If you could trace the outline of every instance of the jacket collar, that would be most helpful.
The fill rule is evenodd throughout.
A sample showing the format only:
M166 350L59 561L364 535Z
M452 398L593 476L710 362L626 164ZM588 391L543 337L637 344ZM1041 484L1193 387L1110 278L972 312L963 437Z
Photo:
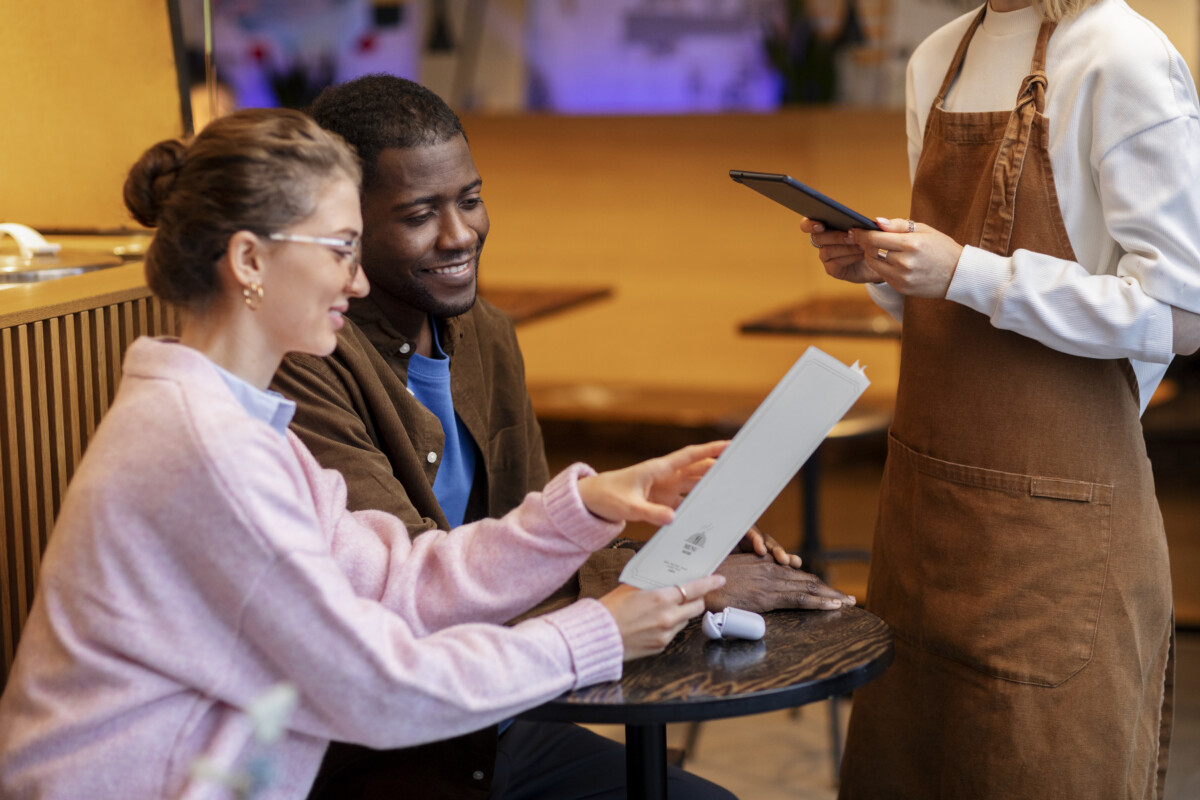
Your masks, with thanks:
M414 344L410 338L401 334L375 303L371 302L369 298L352 298L346 316L352 320L381 355L388 359L399 359L406 363L414 352ZM459 338L458 330L461 323L458 317L434 318L434 323L438 326L437 333L439 344L448 357L453 358L455 345Z

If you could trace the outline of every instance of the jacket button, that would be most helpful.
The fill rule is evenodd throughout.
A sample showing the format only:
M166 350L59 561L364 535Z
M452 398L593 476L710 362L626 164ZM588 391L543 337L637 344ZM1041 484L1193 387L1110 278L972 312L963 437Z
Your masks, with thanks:
M485 773L481 770L474 771L472 776L475 780L480 781L484 779Z
M437 453L432 451L427 454L427 461L432 464L437 461Z
M410 343L403 343L399 348L399 354L406 354L410 351L411 347Z

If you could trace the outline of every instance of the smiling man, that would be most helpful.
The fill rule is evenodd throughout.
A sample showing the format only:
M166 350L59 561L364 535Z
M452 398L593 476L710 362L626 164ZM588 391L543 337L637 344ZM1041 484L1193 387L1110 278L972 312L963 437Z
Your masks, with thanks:
M322 464L345 475L351 509L382 509L403 519L410 535L503 514L519 505L526 493L542 489L549 477L542 438L525 385L524 365L512 324L503 313L476 295L480 257L490 227L479 175L459 119L439 97L416 83L392 76L372 75L325 90L309 111L318 123L354 144L363 164L363 211L362 268L372 284L368 297L352 302L334 355L324 358L289 356L273 386L298 404L292 427ZM334 745L323 774L338 782L326 797L394 796L397 786L412 797L623 797L624 749L578 726L518 721L510 725L435 745L385 755ZM833 609L854 601L801 571L780 550L777 559L748 552L729 557L719 570L727 577L726 589L709 596L710 603L760 610L791 608ZM633 550L616 546L593 555L570 583L538 610L609 591ZM727 797L726 792L671 767L671 797Z

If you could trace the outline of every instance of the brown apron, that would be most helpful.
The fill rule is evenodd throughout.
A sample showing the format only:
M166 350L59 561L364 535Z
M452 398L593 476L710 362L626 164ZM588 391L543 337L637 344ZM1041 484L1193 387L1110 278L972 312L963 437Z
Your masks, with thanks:
M993 327L986 316L947 300L905 298L899 389L872 558L867 604L896 630L896 660L884 676L855 693L841 782L841 798L1098 800L1160 797L1169 739L1173 619L1167 548L1140 426L1137 384L1129 361L1081 358L1058 352L1024 336ZM942 106L986 6L959 46L929 117L913 192L912 216L959 240L1005 256L1021 248L1075 260L1057 201L1048 148L1048 121L1044 114L1046 45L1055 26L1043 23L1031 69L1012 112L947 113Z

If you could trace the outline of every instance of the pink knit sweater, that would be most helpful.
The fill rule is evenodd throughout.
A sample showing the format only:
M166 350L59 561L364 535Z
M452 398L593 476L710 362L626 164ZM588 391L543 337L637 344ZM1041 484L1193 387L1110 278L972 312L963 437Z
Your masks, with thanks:
M384 748L416 744L479 729L579 686L620 677L623 647L614 621L600 603L589 599L512 628L500 626L564 583L590 552L612 538L621 527L596 520L581 504L576 481L588 468L573 466L505 517L409 539L400 521L376 511L348 513L341 475L321 468L295 436L284 437L245 413L203 354L176 343L140 338L127 351L121 388L70 486L43 562L37 594L0 707L0 796L7 798L139 798L225 796L217 784L189 779L191 765L201 756L234 766L255 746L245 707L277 682L295 684L301 698L283 739L271 748L275 777L259 798L304 798L330 738Z

